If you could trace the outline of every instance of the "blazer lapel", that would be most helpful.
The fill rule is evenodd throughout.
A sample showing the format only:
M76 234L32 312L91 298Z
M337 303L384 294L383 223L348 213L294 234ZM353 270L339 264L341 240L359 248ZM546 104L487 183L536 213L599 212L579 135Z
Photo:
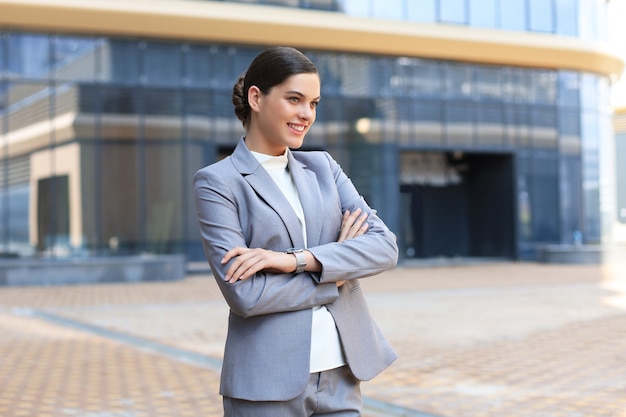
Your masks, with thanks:
M288 232L293 247L304 247L304 240L300 223L289 202L271 177L250 152L242 138L235 149L231 157L235 167L255 191L260 198L273 208L276 213L280 216ZM252 208L251 216L254 217L254 209ZM263 222L263 219L256 219L254 221ZM307 233L309 233L308 224L308 217L307 218ZM308 216L308 212L304 210L306 216Z
M307 246L310 247L319 244L324 218L323 203L321 191L315 173L307 169L306 165L294 158L293 154L289 150L288 155L289 162L288 166L293 179L296 186L306 220L307 241Z

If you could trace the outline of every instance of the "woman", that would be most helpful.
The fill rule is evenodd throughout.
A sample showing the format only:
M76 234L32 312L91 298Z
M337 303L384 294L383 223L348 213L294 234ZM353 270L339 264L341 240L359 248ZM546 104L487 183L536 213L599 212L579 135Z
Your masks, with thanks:
M323 415L329 417L360 416L361 402L359 382L373 378L397 358L370 317L358 279L377 274L396 266L398 251L394 235L368 206L338 165L327 152L290 151L301 147L306 134L315 120L317 106L320 101L320 80L315 64L294 48L276 47L261 52L233 88L235 115L243 122L245 133L231 156L196 172L194 184L202 240L209 265L230 308L227 338L220 387L226 417L299 417Z

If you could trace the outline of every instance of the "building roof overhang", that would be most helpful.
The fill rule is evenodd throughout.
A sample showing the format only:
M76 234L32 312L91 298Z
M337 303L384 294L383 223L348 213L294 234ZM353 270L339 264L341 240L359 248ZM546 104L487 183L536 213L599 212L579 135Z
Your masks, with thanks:
M0 0L0 26L9 29L77 34L110 35L254 45L285 45L312 49L442 59L488 64L571 70L600 74L616 81L624 70L624 62L617 53L605 43L585 41L577 38L544 34L484 29L462 26L417 23L354 17L340 13L280 7L192 0L34 0Z

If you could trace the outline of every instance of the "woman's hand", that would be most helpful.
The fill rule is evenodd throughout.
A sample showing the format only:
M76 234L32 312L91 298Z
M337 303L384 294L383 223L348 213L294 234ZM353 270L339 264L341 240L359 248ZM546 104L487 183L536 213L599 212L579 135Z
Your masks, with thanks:
M362 209L358 208L352 213L348 210L343 213L342 224L337 242L342 242L354 238L364 234L368 228L368 224L366 220L369 214L365 213L361 214ZM339 281L335 284L339 287L343 285L346 281Z
M348 210L345 211L343 215L339 236L337 242L342 242L364 234L367 230L368 224L366 221L368 214L364 213L360 215L362 210L358 208L352 213Z
M294 256L290 254L258 248L235 247L226 253L220 262L223 264L228 263L231 259L236 258L232 264L228 269L224 280L232 284L239 280L245 280L261 270L266 270L271 272L286 273L293 272L294 268Z

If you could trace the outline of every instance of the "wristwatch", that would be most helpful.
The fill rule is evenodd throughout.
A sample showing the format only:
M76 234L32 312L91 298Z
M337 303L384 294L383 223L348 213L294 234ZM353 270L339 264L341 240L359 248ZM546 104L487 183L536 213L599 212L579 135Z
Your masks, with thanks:
M297 265L296 269L294 273L298 274L304 271L307 265L306 262L304 253L304 249L301 249L291 248L286 250L286 253L291 254L293 254L296 258Z

